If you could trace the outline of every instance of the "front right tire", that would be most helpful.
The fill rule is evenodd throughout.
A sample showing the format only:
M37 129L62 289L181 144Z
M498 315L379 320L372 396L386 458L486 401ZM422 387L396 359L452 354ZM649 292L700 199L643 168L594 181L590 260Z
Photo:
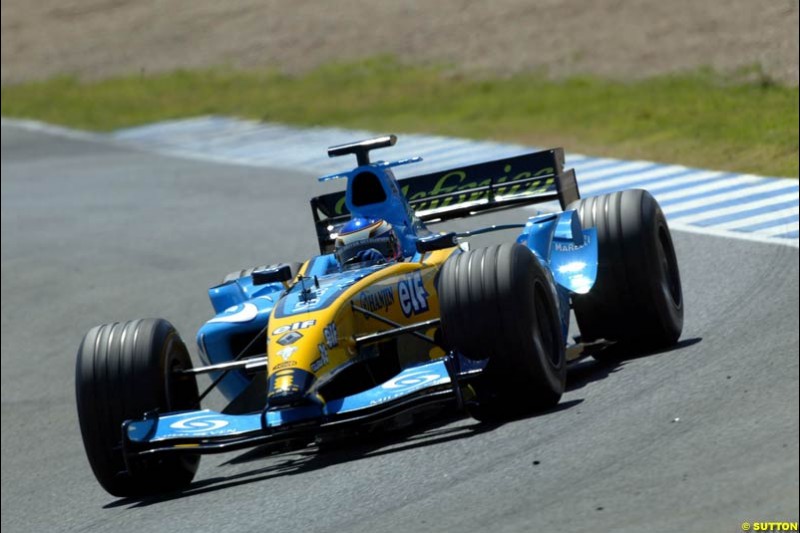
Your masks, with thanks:
M598 244L598 271L595 284L588 294L573 296L573 307L583 341L603 339L616 341L620 346L607 352L600 352L595 358L617 357L621 349L650 350L671 346L676 343L682 331L684 311L681 283L677 259L666 219L657 201L646 190L627 190L599 196L582 199L570 205L569 209L576 210L584 228L596 228Z

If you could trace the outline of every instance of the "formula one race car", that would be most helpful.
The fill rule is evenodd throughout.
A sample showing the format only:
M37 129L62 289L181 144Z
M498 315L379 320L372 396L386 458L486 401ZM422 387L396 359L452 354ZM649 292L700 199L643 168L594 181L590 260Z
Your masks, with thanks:
M564 150L553 149L396 181L391 168L421 159L370 162L369 151L394 145L397 138L389 136L329 148L330 157L355 154L359 166L348 172L322 177L320 181L346 179L346 191L314 197L311 203L321 254L301 264L288 263L236 272L208 291L216 315L200 328L196 339L203 366L194 368L182 339L166 319L147 319L97 326L87 333L79 349L76 370L77 403L82 435L89 461L100 484L114 496L138 496L187 486L195 475L200 455L281 442L308 444L330 436L382 428L442 406L462 408L479 420L500 420L554 407L564 391L567 363L588 355L603 358L606 347L646 350L670 346L680 337L684 317L678 266L667 223L657 202L644 190L629 190L580 200L574 170L563 170ZM563 211L532 216L524 223L493 226L460 233L433 233L427 224L535 203L558 201ZM516 241L472 250L465 239L472 235L514 228L521 230ZM200 409L200 400L216 386L231 403L221 412ZM199 395L195 375L210 372L213 385ZM568 343L570 308L574 310L580 335Z

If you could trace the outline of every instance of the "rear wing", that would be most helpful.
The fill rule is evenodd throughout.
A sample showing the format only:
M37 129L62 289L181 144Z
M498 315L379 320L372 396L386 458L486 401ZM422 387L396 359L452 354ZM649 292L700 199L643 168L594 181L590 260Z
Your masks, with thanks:
M418 218L424 222L435 223L462 217L538 203L558 200L562 209L580 198L574 170L564 170L564 152L562 148L548 150L436 172L398 180L398 186ZM321 252L328 253L333 250L334 236L340 227L351 217L345 203L345 190L312 198L311 206Z

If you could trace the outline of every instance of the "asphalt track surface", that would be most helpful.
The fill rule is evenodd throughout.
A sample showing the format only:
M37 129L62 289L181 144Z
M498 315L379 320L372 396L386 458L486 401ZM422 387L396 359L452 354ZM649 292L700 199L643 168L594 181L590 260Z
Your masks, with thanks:
M798 249L675 232L684 286L686 321L682 342L675 350L638 357L617 365L603 365L588 359L569 371L569 390L556 411L488 428L466 418L445 420L418 433L402 434L319 455L312 446L289 454L239 453L204 457L195 483L187 491L141 501L111 498L95 481L83 452L74 402L74 356L83 333L97 323L148 316L165 316L178 327L192 350L194 332L212 314L205 290L229 271L267 262L298 259L316 252L307 199L327 189L307 175L179 159L4 127L2 131L2 527L4 531L369 531L739 531L741 521L798 521ZM525 212L474 219L460 226L524 218ZM221 396L215 396L207 406L221 409Z

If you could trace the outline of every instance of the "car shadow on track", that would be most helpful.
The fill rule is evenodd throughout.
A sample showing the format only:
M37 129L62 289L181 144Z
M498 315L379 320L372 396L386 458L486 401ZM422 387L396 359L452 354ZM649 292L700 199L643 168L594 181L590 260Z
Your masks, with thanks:
M202 479L194 482L186 489L143 498L122 498L104 505L106 509L120 507L139 508L248 484L262 482L273 478L310 472L339 464L427 447L472 437L492 431L504 424L551 414L566 410L579 405L582 399L561 402L555 407L546 411L498 423L482 423L471 419L461 412L449 410L421 424L416 423L408 428L346 438L324 445L312 444L295 449L288 449L284 446L262 446L246 452L220 465L225 466L268 460L274 462L261 468L231 475Z
M661 354L668 353L684 349L699 343L703 340L701 336L681 340L673 346L665 349L644 352L632 353L628 351L622 351L614 352L609 349L607 359L599 360L591 358L583 360L574 364L569 367L566 391L572 391L577 390L595 381L601 380L623 369L625 365L632 361Z

